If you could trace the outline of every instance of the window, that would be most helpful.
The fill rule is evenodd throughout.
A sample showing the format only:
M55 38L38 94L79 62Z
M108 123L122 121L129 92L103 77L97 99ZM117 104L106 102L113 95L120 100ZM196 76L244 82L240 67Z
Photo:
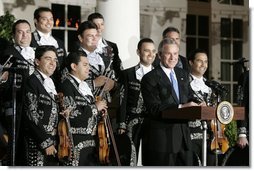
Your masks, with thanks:
M209 17L207 16L189 15L187 15L187 26L186 30L187 40L187 53L185 54L189 54L189 52L197 48L201 48L207 51L208 55L209 53Z
M195 1L202 2L206 2L210 3L210 0L187 0L190 1Z
M54 27L52 31L52 34L57 37L63 41L67 51L69 52L70 51L74 48L75 42L77 41L76 30L78 27L80 23L81 13L81 7L79 6L70 5L56 4L52 4L52 8L54 19Z
M239 77L243 71L243 68L237 64L232 65L232 63L240 59L238 58L242 58L243 50L243 20L239 19L225 18L221 18L221 72L221 78L222 84L226 87L227 87L230 92L236 92L237 84ZM227 100L236 103L236 99L237 94L235 93L228 94L226 101Z
M191 51L197 49L195 48L200 48L206 50L208 54L208 59L209 57L209 16L195 15L187 15L187 19L186 36L186 50L187 57ZM205 75L208 79L208 70L205 74Z
M244 0L217 0L218 2L218 3L222 4L235 5L242 5L243 7L244 3Z

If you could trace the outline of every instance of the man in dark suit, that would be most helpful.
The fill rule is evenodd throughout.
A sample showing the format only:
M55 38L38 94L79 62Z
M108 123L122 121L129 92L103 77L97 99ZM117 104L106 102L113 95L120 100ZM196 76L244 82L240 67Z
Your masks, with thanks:
M163 39L168 38L170 38L173 39L178 45L180 49L181 36L180 38L180 32L177 28L173 27L168 27L163 31L162 36ZM188 73L189 71L189 67L188 62L186 58L186 57L183 56L179 54L178 63L177 61L176 67L178 67L183 69L187 71ZM155 65L158 65L160 61L158 56L157 56L155 61Z
M46 7L38 7L34 12L34 22L36 29L32 34L32 37L31 46L36 48L37 47L43 45L50 45L54 46L57 50L57 58L58 58L56 71L55 72L53 76L54 84L55 82L56 86L57 88L60 81L61 77L61 71L63 68L63 62L66 55L67 54L65 48L63 41L58 38L53 36L52 33L52 29L54 25L54 20L52 10Z
M162 111L169 109L174 109L192 106L198 106L197 103L190 101L192 95L190 90L188 73L181 68L175 67L178 61L179 45L172 39L167 39L161 41L158 50L159 50L160 64L155 69L151 71L142 78L141 85L141 89L146 109L146 113L144 121L144 135L142 141L142 164L146 166L188 166L193 165L192 159L190 133L186 120L179 120L162 118Z
M89 63L87 57L81 52L71 52L68 56L66 61L66 65L69 72L64 81L60 85L60 92L62 92L64 96L63 101L65 108L73 108L70 113L70 127L73 139L74 150L72 154L71 160L63 164L73 166L94 166L99 165L99 159L96 145L97 135L96 137L97 131L98 121L101 116L101 110L107 111L106 101L96 101L92 93L90 88L84 80L88 78L89 70Z
M142 125L144 117L144 112L145 110L143 102L143 98L141 92L141 80L143 76L149 72L154 68L152 64L155 58L155 51L156 53L154 42L149 38L144 38L139 41L137 48L137 53L140 59L140 61L137 65L123 71L123 77L121 82L123 82L121 87L120 106L120 113L117 118L118 128L118 132L121 134L126 132L129 137L132 141L134 145L134 150L132 150L134 154L132 154L131 164L135 165L138 160L140 142L142 135Z
M33 74L29 76L27 80L25 85L24 116L24 123L23 121L25 132L25 147L26 153L24 153L24 158L26 158L26 165L33 166L46 166L59 165L56 156L57 150L57 138L58 112L58 106L56 102L55 95L57 94L54 83L50 77L54 72L56 68L57 54L55 46L49 46L45 45L37 47L35 54L35 63L36 69Z
M122 66L122 62L119 56L118 48L116 43L110 41L103 38L103 34L105 27L104 23L104 19L103 15L97 12L93 12L95 13L90 14L87 19L97 25L97 29L99 37L98 42L97 49L96 51L101 54L105 54L105 50L109 50L111 51L109 55L100 55L102 56L104 61L108 59L106 58L111 58L112 62L112 67L110 67L114 70L115 80L115 84L117 85L119 82L119 80L122 76L122 71L123 67ZM113 94L111 90L112 102L107 104L109 105L109 111L111 118L116 116L118 114L119 108L119 86L116 86Z
M112 64L113 66L114 71L115 69L116 75L117 80L120 76L122 67L122 63L120 58L119 55L117 44L108 40L107 40L102 37L103 32L105 28L104 22L104 18L102 14L96 12L91 14L90 14L87 19L92 22L96 24L97 25L99 37L98 44L97 48L101 51L104 50L101 48L109 46L110 47L113 49L113 57L112 55L113 62Z
M115 70L114 67L114 61L117 62L118 60L115 61L114 55L112 52L113 49L111 47L107 46L100 48L98 46L98 38L99 40L97 25L90 21L85 21L80 24L78 30L77 30L80 47L79 46L79 51L83 52L87 57L89 61L90 66L90 70L89 77L86 81L90 86L95 97L96 96L102 96L102 98L107 100L108 104L108 113L111 119L115 118L116 114L119 109L119 90L117 73L121 69ZM117 66L121 66L121 64L117 64ZM119 77L119 72L118 75Z
M24 86L28 76L32 74L34 70L34 48L30 47L31 39L31 28L30 23L26 20L20 19L15 22L12 27L12 31L14 42L14 44L7 46L3 54L4 59L3 57L0 61L0 65L6 63L12 66L4 66L7 67L13 67L19 68L15 71L16 77L16 85L15 92L13 90L14 76L14 72L7 71L3 73L7 75L6 79L3 79L1 84L2 88L1 97L4 101L3 106L4 113L3 124L7 130L10 138L9 145L9 149L17 151L15 154L16 161L12 164L18 165L22 165L23 155L22 149L23 145L22 146L23 130L19 127L22 119L22 107L24 100L23 96L24 90ZM14 98L16 101L15 111L16 113L16 127L14 131L12 126L13 118L13 102ZM13 149L13 141L12 134L15 133L16 137L15 149ZM15 98L12 96L16 93ZM8 157L14 157L13 155ZM6 61L9 59L9 62Z

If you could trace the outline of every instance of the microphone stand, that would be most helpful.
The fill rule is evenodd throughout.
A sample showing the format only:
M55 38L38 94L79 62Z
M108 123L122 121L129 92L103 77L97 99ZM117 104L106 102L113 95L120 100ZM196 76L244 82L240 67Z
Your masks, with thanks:
M215 166L218 166L218 158L219 150L215 149ZM218 105L221 101L221 97L219 93L217 91L216 95L217 93L217 102L216 106L218 106ZM214 120L216 127L216 133L218 130L218 122L216 118L215 121ZM216 142L218 139L218 137L215 137ZM217 145L217 142L216 143Z
M203 133L202 148L202 155L203 153L202 158L202 164L203 166L207 166L207 132L208 126L207 128L207 123L204 119L202 122L201 120Z
M215 91L215 95L216 93L217 99L216 106L218 106L218 104L223 100L221 100L227 93L227 91L228 90L219 88L217 89L218 88L214 89ZM221 151L216 149L215 150L215 164L217 167L219 163L218 158L218 154L221 154ZM218 130L218 123L219 125L217 118L216 118L214 122L215 122L216 133ZM218 137L215 137L215 141L218 141ZM217 142L216 143L217 145Z
M10 162L11 166L15 166L16 147L16 120L17 118L16 114L17 108L16 110L17 105L16 98L16 90L17 86L16 83L17 79L17 75L16 72L18 68L14 67L10 67L8 68L4 68L5 71L11 72L13 73L13 77L12 94L12 126L11 128L12 134L11 142L9 146L11 146L10 151L10 157L11 161Z
M16 87L17 89L16 84L16 75L17 75L15 71L12 73L14 73L14 77L13 82L12 91L13 107L13 112L12 127L12 141L11 156L11 166L15 166L15 158L16 154L15 156L16 150Z

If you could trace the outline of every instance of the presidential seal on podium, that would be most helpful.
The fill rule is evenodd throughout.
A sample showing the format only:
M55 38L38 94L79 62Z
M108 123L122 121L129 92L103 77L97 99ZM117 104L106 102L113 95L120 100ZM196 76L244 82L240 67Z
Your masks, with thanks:
M234 110L232 104L227 101L223 101L219 103L216 110L217 118L218 119L220 123L225 124L225 125L230 123L233 119L234 115Z

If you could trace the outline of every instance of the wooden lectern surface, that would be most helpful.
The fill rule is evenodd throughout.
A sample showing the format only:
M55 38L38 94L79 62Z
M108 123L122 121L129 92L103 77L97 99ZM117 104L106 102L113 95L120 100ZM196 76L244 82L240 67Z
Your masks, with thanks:
M216 118L216 107L200 106L191 106L193 107L189 107L177 109L171 110L173 109L166 110L162 112L162 116L163 118L172 119L181 119L192 120L196 119L205 120L211 120ZM233 120L244 120L245 116L245 112L244 107L233 107L234 109L234 115Z

